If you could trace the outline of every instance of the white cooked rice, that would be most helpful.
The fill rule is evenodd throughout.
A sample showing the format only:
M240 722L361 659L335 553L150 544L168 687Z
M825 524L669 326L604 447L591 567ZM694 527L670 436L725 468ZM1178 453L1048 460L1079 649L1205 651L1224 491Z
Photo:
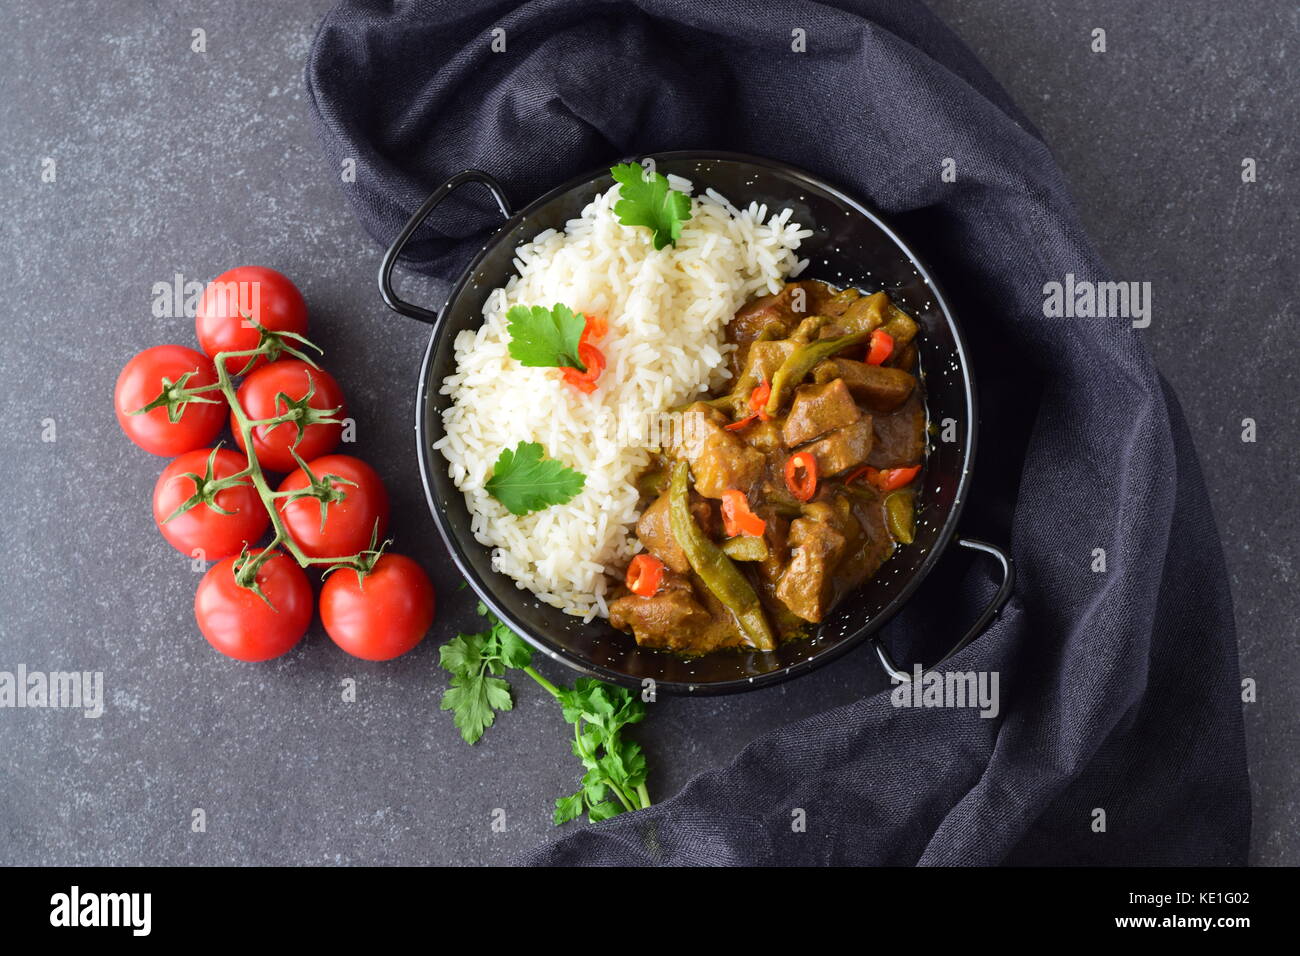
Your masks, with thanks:
M613 214L618 186L595 198L563 231L547 230L516 249L516 276L488 297L481 328L460 333L455 342L456 372L445 379L441 390L455 402L444 415L445 437L435 445L448 460L450 477L465 495L476 539L493 549L493 566L545 602L586 619L607 615L605 596L612 579L640 548L634 533L638 500L635 478L649 463L651 443L646 422L726 380L724 326L738 308L755 295L779 290L783 280L804 268L794 251L812 233L791 222L789 208L771 216L759 203L740 211L712 190L691 200L692 213L677 244L655 252L648 228L622 226ZM514 305L557 305L605 317L610 331L597 343L608 363L590 396L562 382L557 369L525 368L509 356L506 312ZM584 489L571 501L520 517L511 514L484 489L499 453L522 441L540 442L546 454L587 475ZM690 182L670 175L672 187L690 193Z

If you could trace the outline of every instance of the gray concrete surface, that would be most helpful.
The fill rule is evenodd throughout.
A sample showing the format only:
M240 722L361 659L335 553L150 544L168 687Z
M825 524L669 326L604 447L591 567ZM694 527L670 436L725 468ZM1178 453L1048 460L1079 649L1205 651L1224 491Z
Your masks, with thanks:
M458 592L426 512L412 456L413 385L426 328L386 312L373 289L377 251L356 225L311 134L300 72L314 27L331 0L273 4L245 2L35 4L0 1L0 275L5 293L0 351L0 484L7 498L6 571L0 578L0 668L103 670L108 704L100 719L42 710L0 710L0 863L501 863L551 835L550 801L575 785L559 713L531 687L477 748L466 748L437 704L436 644L474 619L469 594ZM1260 701L1246 709L1255 814L1253 861L1300 863L1297 833L1296 491L1294 182L1297 122L1296 7L1274 2L1134 4L1122 0L966 2L934 0L933 6L974 47L1044 133L1072 181L1085 222L1118 277L1154 282L1157 314L1147 338L1184 403L1213 491L1237 605L1243 673L1260 681ZM346 657L316 628L300 648L274 664L239 667L213 653L195 630L189 608L198 578L152 529L147 496L162 463L125 442L111 416L110 391L124 359L149 344L192 341L191 320L151 315L152 285L178 274L198 281L245 261L277 266L298 281L312 309L313 331L347 394L359 429L356 451L380 469L394 498L398 546L435 571L441 604L434 638L397 663L371 666ZM639 736L656 759L652 786L661 797L770 728L881 687L872 661L859 653L808 678L765 692L727 699L661 702ZM1258 420L1259 442L1243 446L1238 434L1244 416ZM1240 162L1255 157L1260 182L1243 187ZM1108 53L1088 51L1092 28L1107 29ZM190 51L192 29L206 30L207 53ZM343 702L341 680L357 680L357 702ZM44 158L55 159L57 180L41 182ZM194 809L206 811L206 832L192 832ZM495 808L506 810L505 831L491 827ZM49 418L57 440L41 441Z

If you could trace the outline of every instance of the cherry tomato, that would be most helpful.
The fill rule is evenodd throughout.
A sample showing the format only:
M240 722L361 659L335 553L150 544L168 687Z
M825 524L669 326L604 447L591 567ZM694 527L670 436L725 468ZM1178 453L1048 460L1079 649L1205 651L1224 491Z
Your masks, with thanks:
M197 338L204 352L212 359L221 351L246 351L257 347L260 338L256 323L272 331L287 331L301 335L306 333L308 323L306 303L297 287L283 274L273 269L257 266L242 266L226 271L206 286L198 306L195 323ZM249 358L227 360L227 372L238 375L249 363ZM258 357L255 364L264 364L264 357Z
M138 446L156 455L174 456L209 445L221 429L229 407L219 389L206 392L202 397L215 399L216 403L188 402L176 423L171 422L166 406L159 406L137 416L130 413L154 401L162 391L164 378L174 387L188 373L192 373L185 382L187 389L217 382L216 369L208 358L196 350L177 345L161 345L144 350L132 358L122 370L115 385L114 402L117 420L126 435Z
M419 643L434 620L435 594L428 576L417 562L400 555L387 553L380 556L372 571L359 583L357 573L347 568L332 572L326 577L320 596L321 618L327 633L338 646L355 657L375 661L389 660L407 652Z
M327 503L325 524L322 529L320 502L317 498L301 498L279 505L287 531L296 544L310 557L348 556L366 549L378 523L377 538L381 539L387 528L389 515L389 499L381 478L369 465L359 459L335 453L308 461L308 467L318 480L331 473L354 484L333 481L330 486L345 496L342 501ZM306 474L300 467L283 480L278 490L282 492L308 487L309 482Z
M297 359L284 359L258 368L243 381L237 393L237 398L246 415L253 420L273 418L287 411L287 405L276 397L280 392L297 401L307 394L309 384L314 383L315 390L309 406L321 410L340 409L334 417L341 419L346 415L342 390L332 376ZM297 435L297 424L286 422L276 426L253 426L254 451L263 468L277 472L289 472L298 468L290 449ZM305 462L333 451L341 439L342 426L338 424L311 424L306 427L303 437L296 450ZM243 438L231 412L231 426L240 449L245 451Z
M215 504L231 514L222 514L203 501L168 521L169 516L195 494L196 482L186 474L206 476L210 449L200 449L181 455L164 468L155 485L152 500L154 520L165 539L184 555L192 557L197 549L205 560L217 560L239 553L245 543L251 546L261 538L270 521L263 503L249 479L242 479L239 484L220 490L215 497ZM247 459L232 449L218 449L213 460L212 475L214 479L227 478L247 468Z
M262 661L281 656L295 646L305 633L312 618L312 590L306 574L291 557L281 552L269 559L257 572L256 581L272 606L251 590L236 584L234 568L237 557L227 558L212 566L201 581L195 596L195 613L198 626L209 643L221 653L241 661Z

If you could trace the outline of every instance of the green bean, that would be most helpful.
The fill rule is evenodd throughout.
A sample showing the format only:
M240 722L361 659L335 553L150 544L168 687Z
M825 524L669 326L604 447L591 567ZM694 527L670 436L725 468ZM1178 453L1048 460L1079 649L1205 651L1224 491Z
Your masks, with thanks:
M732 614L747 646L766 651L775 650L776 642L754 588L731 560L699 527L690 511L688 487L689 465L680 461L674 468L669 493L669 508L670 526L674 537L683 550L692 569L706 587Z
M858 289L850 287L842 290L835 294L824 306L824 311L838 316L843 314L851 304L861 298L861 293Z
M724 554L736 561L753 562L766 560L770 551L764 538L747 535L741 535L729 538L722 543L721 548Z
M915 525L914 502L912 493L907 491L897 491L888 495L884 502L885 518L887 529L898 543L906 545L913 543Z
M786 358L773 376L770 395L765 411L770 415L778 414L790 391L819 363L845 349L868 340L869 332L861 331L830 339L821 339L798 347Z
M788 338L797 343L806 344L812 340L824 327L832 322L832 318L824 315L811 315L802 320Z

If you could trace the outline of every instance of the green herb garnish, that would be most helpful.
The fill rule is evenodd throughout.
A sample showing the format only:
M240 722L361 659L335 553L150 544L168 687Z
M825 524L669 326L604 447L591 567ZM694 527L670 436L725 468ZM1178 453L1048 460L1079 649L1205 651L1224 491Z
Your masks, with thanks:
M440 649L440 665L451 674L451 687L442 695L441 709L453 711L456 724L466 742L474 744L494 722L496 714L513 708L510 686L501 676L510 668L526 673L560 703L565 721L575 727L571 750L586 770L576 793L556 799L553 820L557 826L585 814L592 823L628 811L650 807L646 759L639 745L622 737L622 729L645 718L645 705L632 691L590 678L579 678L572 689L552 684L532 666L532 649L480 603L477 612L489 619L490 629L478 634L460 634Z
M648 227L653 231L653 246L657 251L669 244L675 244L681 235L683 223L691 216L689 195L670 188L667 178L660 173L646 171L641 165L629 163L613 166L610 173L620 185L620 198L613 208L622 225Z
M531 651L521 638L493 616L490 631L469 635L461 634L440 648L440 665L452 674L451 687L442 696L440 707L444 710L453 710L455 723L467 743L474 744L494 722L496 712L510 710L513 705L509 684L500 677L509 668L523 668L531 663ZM486 608L480 604L480 613L486 613Z
M538 443L521 441L514 450L503 448L494 466L492 475L486 483L486 490L517 517L554 505L566 503L582 491L586 476L553 459L543 459L543 447Z
M586 770L577 793L556 800L553 820L557 826L580 816L585 811L590 821L595 822L628 810L642 809L650 804L645 786L647 776L646 758L639 745L620 736L624 726L642 721L645 715L645 704L629 690L590 678L579 678L572 689L558 688L557 699L561 702L565 721L574 725L573 752Z
M540 306L514 306L507 312L508 328L511 339L508 348L510 355L526 367L572 367L584 373L587 369L578 356L578 348L586 320L582 313L575 314L567 305L559 304L550 309Z

